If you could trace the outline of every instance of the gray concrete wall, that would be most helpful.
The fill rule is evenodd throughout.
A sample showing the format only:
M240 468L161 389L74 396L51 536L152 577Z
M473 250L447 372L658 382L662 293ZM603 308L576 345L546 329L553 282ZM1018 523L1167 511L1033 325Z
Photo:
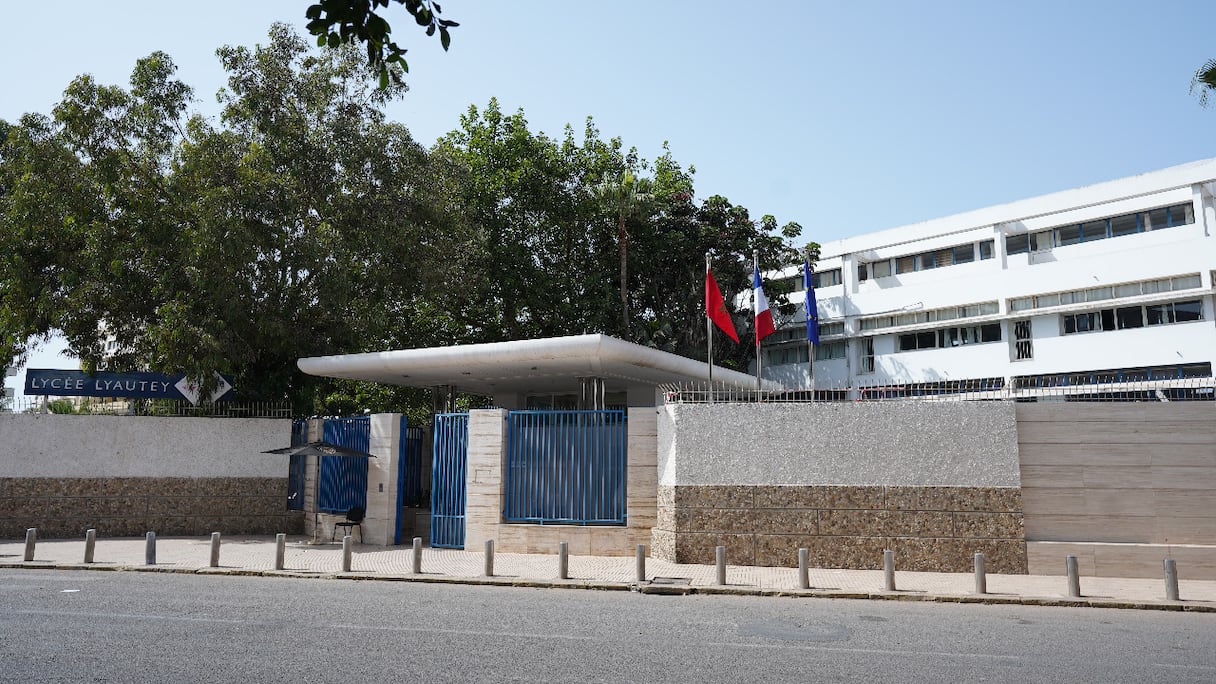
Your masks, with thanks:
M264 454L260 452L290 445L291 421L286 419L182 418L125 416L97 416L18 414L0 414L0 478L74 477L287 477L288 456Z
M980 487L1015 487L1019 485L1018 450L1014 405L1007 402L862 402L805 404L671 404L661 408L658 425L660 485L868 485Z

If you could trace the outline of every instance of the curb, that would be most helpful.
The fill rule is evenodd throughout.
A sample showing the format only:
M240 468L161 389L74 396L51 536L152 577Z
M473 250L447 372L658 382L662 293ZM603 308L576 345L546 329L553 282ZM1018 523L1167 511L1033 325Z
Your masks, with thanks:
M429 574L411 575L377 575L354 572L337 572L294 570L263 570L239 568L156 565L127 565L107 563L59 563L36 561L0 562L0 569L71 570L281 578L366 581L405 582L475 586L500 586L545 589L574 589L604 591L622 591L661 596L751 596L828 599L901 601L917 602L1143 610L1196 613L1216 613L1216 603L1198 603L1092 598L1037 597L1016 595L936 594L905 592L888 592L840 591L817 589L779 589L743 586L701 586L601 581L590 579L549 580L499 576L489 577L463 577Z

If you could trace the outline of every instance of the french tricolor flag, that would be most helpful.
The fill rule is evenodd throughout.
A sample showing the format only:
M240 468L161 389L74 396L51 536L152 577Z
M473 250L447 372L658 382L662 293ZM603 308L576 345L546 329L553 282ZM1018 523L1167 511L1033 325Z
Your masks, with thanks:
M763 338L774 332L774 324L767 300L765 296L759 271L757 266L754 270L753 284L754 296L756 341L757 346Z

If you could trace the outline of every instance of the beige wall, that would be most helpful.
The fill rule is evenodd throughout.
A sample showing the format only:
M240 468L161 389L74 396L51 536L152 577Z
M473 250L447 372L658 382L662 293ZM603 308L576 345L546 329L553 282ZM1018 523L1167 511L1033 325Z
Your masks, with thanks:
M1216 406L1208 402L1160 402L1156 403L1049 403L1017 405L1017 420L1024 517L1030 573L1062 574L1065 555L1077 555L1084 573L1120 576L1160 576L1162 558L1176 557L1182 577L1216 578L1216 457Z

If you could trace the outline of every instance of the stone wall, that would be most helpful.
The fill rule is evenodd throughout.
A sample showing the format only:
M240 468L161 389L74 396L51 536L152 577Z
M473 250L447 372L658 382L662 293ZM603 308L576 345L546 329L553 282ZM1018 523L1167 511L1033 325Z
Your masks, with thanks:
M974 552L984 552L991 572L1023 573L1026 568L1014 406L994 402L948 403L891 402L842 404L677 404L664 407L659 418L659 513L652 537L654 556L679 562L712 563L715 545L726 545L729 563L769 566L794 566L798 548L809 548L812 565L832 568L881 568L883 549L892 549L902 570L970 571Z
M1020 493L1015 487L813 486L799 485L695 485L659 487L659 520L652 534L655 556L690 563L714 563L716 545L726 546L728 563L744 565L795 566L798 548L808 548L812 567L881 569L884 549L894 550L898 567L905 570L961 572L971 568L974 552L984 552L990 572L1026 572Z
M216 531L231 535L302 532L302 513L287 511L288 456L261 453L290 444L290 420L0 414L0 537L22 537L28 527L37 527L42 538L79 537L90 527L103 536L139 536L150 530L163 535L201 535Z
M162 535L205 535L218 530L225 535L286 533L297 534L303 532L302 513L285 511L287 478L116 478L0 478L0 538L20 538L29 527L36 527L41 538L64 538L83 537L86 529L95 528L99 536L141 536L149 530Z

